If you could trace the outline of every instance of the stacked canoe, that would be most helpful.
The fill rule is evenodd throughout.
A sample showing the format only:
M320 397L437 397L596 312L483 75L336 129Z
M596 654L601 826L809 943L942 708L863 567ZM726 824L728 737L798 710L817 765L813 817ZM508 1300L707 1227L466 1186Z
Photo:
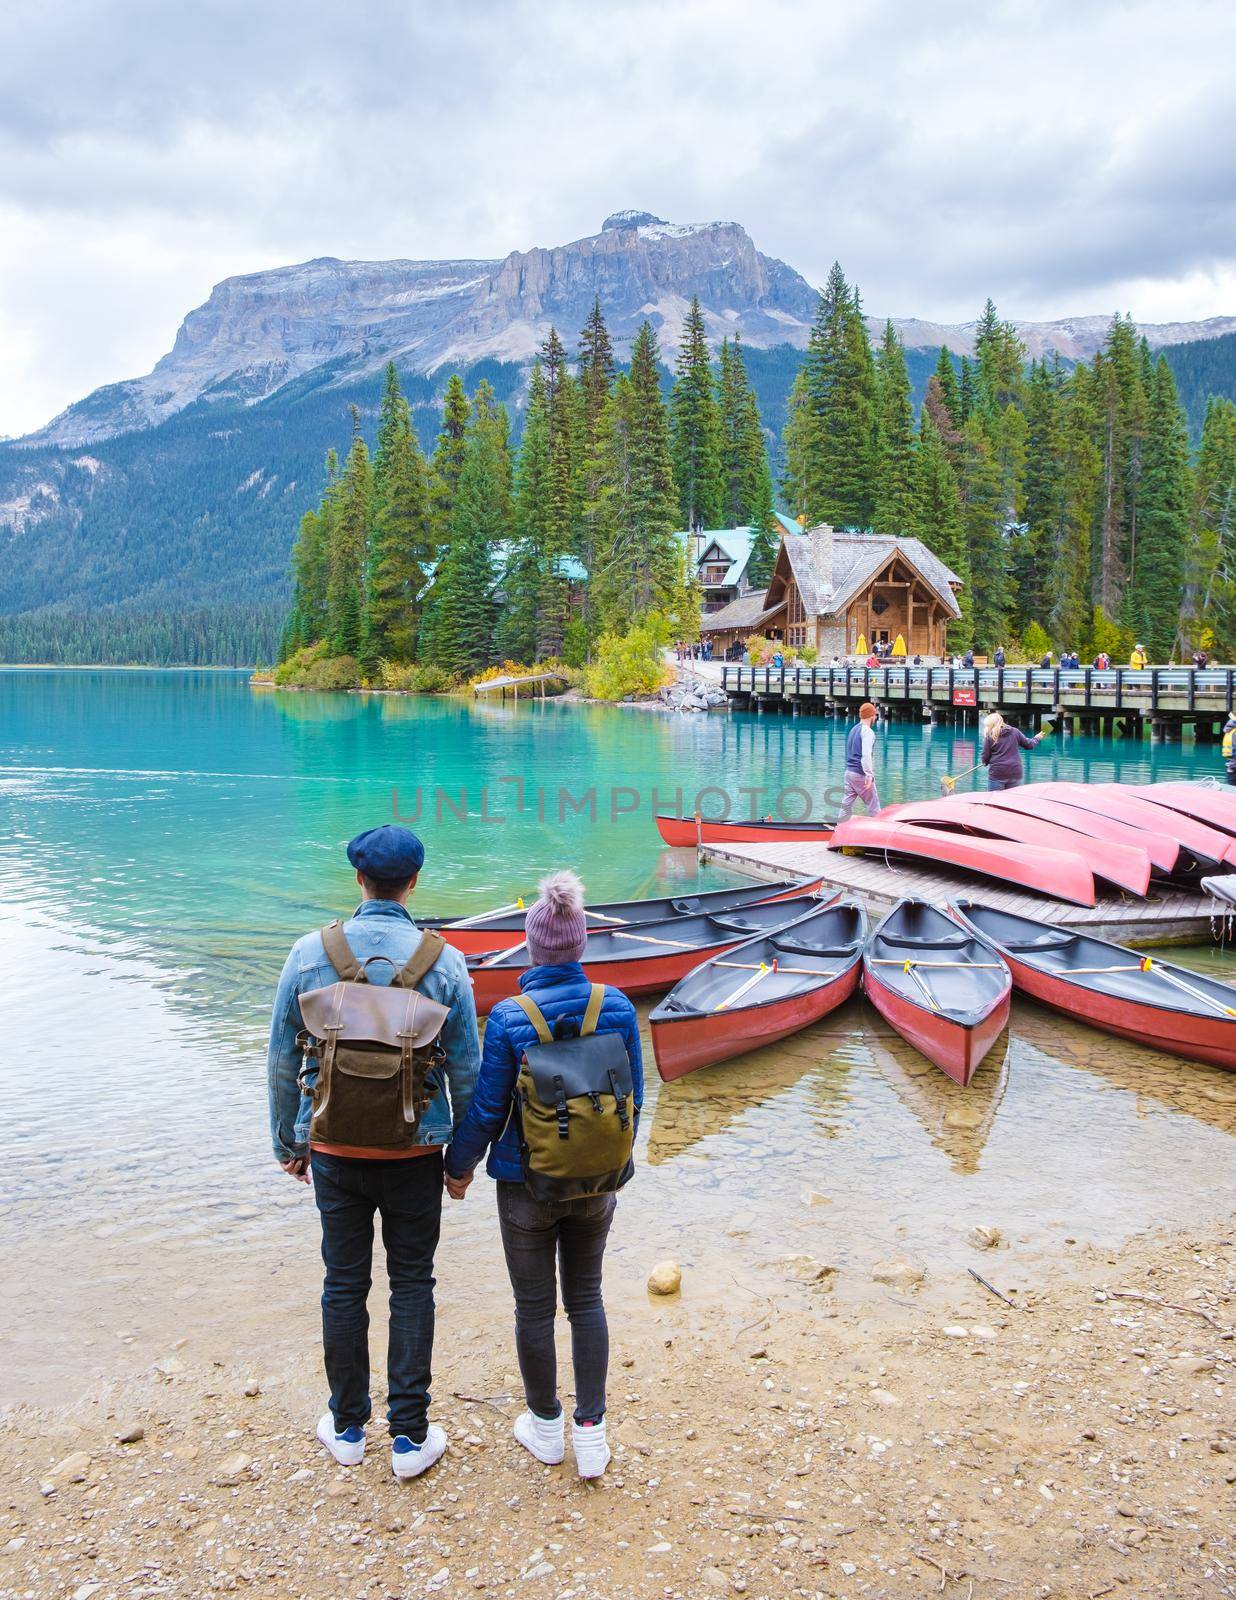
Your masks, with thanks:
M1095 906L1100 887L1144 898L1154 882L1198 883L1203 875L1224 872L1236 864L1236 792L1185 782L1144 786L1049 782L995 792L985 791L887 807L875 817L854 817L835 826L828 842L833 849L860 850L945 865L1083 906Z

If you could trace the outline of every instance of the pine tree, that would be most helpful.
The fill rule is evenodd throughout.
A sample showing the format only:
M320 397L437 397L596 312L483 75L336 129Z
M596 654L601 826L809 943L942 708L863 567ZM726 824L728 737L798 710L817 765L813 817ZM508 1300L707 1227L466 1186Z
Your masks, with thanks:
M782 438L785 464L781 485L785 502L794 517L805 522L810 520L813 473L817 450L818 428L809 393L806 367L802 365L797 372L787 400L786 422Z
M949 643L952 648L970 641L973 598L971 591L969 558L961 516L957 482L945 443L930 416L924 413L915 460L917 484L917 532L927 545L962 581L962 589L956 597L962 613L961 619L949 626Z
M645 321L634 342L630 370L618 378L602 412L597 432L596 459L591 475L598 488L593 509L597 531L596 569L592 585L600 626L612 631L625 631L632 622L652 612L672 612L683 604L682 551L674 536L678 517L678 501L670 456L668 420L659 385L657 345L651 326Z
M522 439L515 475L514 532L504 580L505 606L498 627L498 651L504 658L526 663L534 662L537 652L537 627L541 575L545 564L551 506L551 468L550 425L544 370L539 357L532 370Z
M720 525L722 498L721 427L713 391L713 380L702 309L696 296L685 321L676 366L677 375L671 397L671 459L679 493L681 526L691 531Z
M328 557L327 606L327 638L331 655L359 656L362 641L363 573L372 515L373 480L369 454L360 430L359 410L352 406L354 437L344 469L335 489L331 544Z
M1110 617L1120 615L1137 535L1138 495L1146 421L1145 357L1139 350L1132 320L1116 316L1111 323L1105 344L1093 361L1097 403L1098 442L1103 464L1098 535L1094 551L1096 599Z
M1063 408L1060 433L1061 470L1055 486L1056 510L1043 560L1048 573L1052 603L1047 613L1054 638L1066 648L1083 648L1093 654L1106 647L1106 640L1096 637L1091 582L1091 540L1094 508L1101 476L1101 459L1094 437L1095 417L1089 372L1080 367L1063 388Z
M581 332L578 359L578 380L581 404L578 450L580 485L577 553L590 579L596 563L597 529L597 509L601 498L599 434L602 415L614 381L615 366L611 341L598 297ZM585 654L595 634L595 609L591 581L585 585L583 611L575 628L582 631L581 645Z
M434 552L433 523L427 467L411 424L410 412L392 363L388 366L374 461L373 525L367 564L361 662L367 676L374 677L381 662L407 663L414 659L420 623L421 602Z
M1130 547L1126 619L1156 661L1169 661L1176 647L1189 537L1190 489L1187 432L1171 369L1162 355L1152 371L1148 401L1144 458L1137 491L1136 543Z
M567 368L566 350L553 327L540 350L544 369L545 408L548 456L547 495L538 565L538 603L536 617L536 654L539 659L561 656L569 614L569 583L562 566L575 547L581 507L582 474L578 454L578 436L580 429L580 397Z
M1058 360L1053 366L1035 362L1026 388L1026 447L1024 523L1016 536L1013 553L1014 625L1019 633L1030 620L1043 621L1052 607L1057 535L1059 530L1064 482L1064 374Z
M914 454L915 443L909 379L903 347L890 318L886 323L877 362L878 458L873 527L877 532L894 535L905 533L914 524L916 481Z
M770 575L776 552L772 483L765 438L754 393L748 378L740 340L736 335L732 345L728 339L721 342L717 380L717 400L721 430L722 503L720 525L726 527L750 526L753 534L746 575L753 588L763 586Z
M448 380L445 392L442 425L436 444L431 467L431 483L432 505L439 538L444 540L448 528L455 491L463 464L466 432L470 415L470 407L459 373L453 373Z
M946 410L950 427L959 431L964 419L961 413L961 396L957 373L950 349L942 345L933 375L936 380L940 402Z
M1191 545L1194 551L1190 613L1191 643L1218 652L1224 661L1236 658L1236 403L1213 395L1207 405L1199 452L1193 500Z
M858 291L849 287L839 264L835 263L821 294L805 360L805 403L812 419L793 442L803 455L793 471L809 522L826 520L838 527L868 527L872 520L877 472L877 427L874 365Z
M508 442L509 424L504 407L495 403L492 387L482 380L474 394L450 516L448 549L435 578L430 636L433 662L460 675L478 672L493 659L495 644L494 629L492 547L508 539L511 531L511 473Z
M281 638L279 660L324 638L328 627L327 592L335 506L332 492L339 471L337 453L332 449L327 452L325 472L326 486L320 505L304 514L292 553L293 601Z
M960 369L958 381L958 400L955 415L958 427L963 427L976 409L976 373L972 363L968 357L962 356L960 363Z
M988 298L976 328L975 347L974 398L971 410L976 409L989 433L996 427L998 420L1010 405L1019 405L1023 395L1026 348L1013 325L999 319L993 302Z
M976 413L964 427L958 483L971 591L971 644L978 649L990 652L1006 640L1011 602L1000 467Z

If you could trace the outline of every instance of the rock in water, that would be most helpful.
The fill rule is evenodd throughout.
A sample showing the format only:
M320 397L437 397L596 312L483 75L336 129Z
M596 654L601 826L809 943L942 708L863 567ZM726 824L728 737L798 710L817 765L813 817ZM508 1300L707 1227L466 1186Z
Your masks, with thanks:
M682 1270L678 1262L668 1259L655 1264L647 1281L648 1292L656 1295L665 1296L676 1294L680 1291L682 1279Z
M922 1285L926 1275L924 1269L907 1260L899 1258L877 1264L872 1270L871 1275L874 1281L902 1290L906 1290Z
M989 1225L976 1225L971 1231L969 1238L972 1245L980 1249L995 1249L1002 1243L1002 1231L997 1227Z

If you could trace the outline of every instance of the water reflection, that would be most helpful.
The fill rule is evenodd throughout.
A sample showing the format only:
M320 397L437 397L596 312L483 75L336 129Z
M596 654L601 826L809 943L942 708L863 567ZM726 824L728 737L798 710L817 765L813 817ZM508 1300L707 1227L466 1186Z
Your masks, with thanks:
M912 1113L934 1146L947 1155L954 1171L960 1174L976 1173L1008 1084L1012 1046L1009 1030L1005 1030L979 1067L967 1089L955 1084L869 1010L866 1040L874 1064L904 1106Z

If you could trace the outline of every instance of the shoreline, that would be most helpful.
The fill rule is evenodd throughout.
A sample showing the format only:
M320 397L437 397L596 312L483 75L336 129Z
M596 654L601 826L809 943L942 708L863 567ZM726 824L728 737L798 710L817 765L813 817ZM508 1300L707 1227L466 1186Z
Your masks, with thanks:
M932 1592L987 1596L1152 1594L1182 1597L1229 1592L1236 1443L1230 1400L1236 1259L1230 1223L1082 1252L1044 1277L1015 1310L964 1277L942 1297L868 1284L857 1306L787 1261L728 1281L688 1265L681 1295L657 1300L643 1290L652 1246L614 1263L608 1287L613 1343L609 1397L615 1461L596 1487L530 1460L509 1435L519 1407L507 1286L490 1239L479 1259L461 1259L460 1213L448 1209L441 1254L434 1412L452 1440L446 1459L423 1479L401 1486L391 1478L379 1419L360 1469L335 1468L311 1437L322 1394L317 1339L315 1238L306 1226L295 1262L234 1262L219 1278L240 1313L231 1331L201 1333L183 1296L183 1335L130 1379L100 1377L89 1396L45 1410L17 1406L4 1418L9 1506L0 1518L0 1590L16 1594L156 1594L178 1600L237 1589L271 1600L330 1600L447 1591L607 1600L721 1594L918 1600ZM376 1416L384 1316L380 1284L373 1297ZM998 1249L975 1257L988 1281L1001 1281ZM153 1587L130 1589L136 1558Z

